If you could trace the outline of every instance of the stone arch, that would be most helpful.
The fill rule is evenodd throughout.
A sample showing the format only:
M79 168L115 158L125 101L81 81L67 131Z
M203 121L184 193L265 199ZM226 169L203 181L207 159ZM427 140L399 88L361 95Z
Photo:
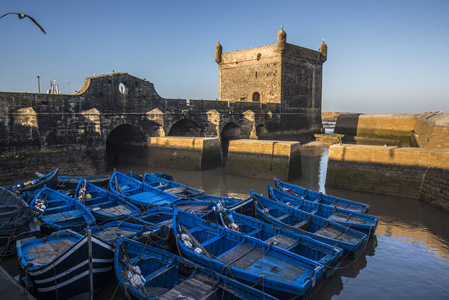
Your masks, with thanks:
M132 164L146 164L146 160L148 152L147 149L147 135L140 129L134 125L126 124L122 124L117 126L108 133L106 140L106 156L108 164L117 167L117 165L121 163Z
M264 124L259 124L256 128L256 134L258 138L262 140L267 138L267 129L266 129Z
M229 145L230 140L240 139L242 136L242 130L240 126L236 123L234 122L228 122L222 129L220 135L221 144L222 156L222 162L225 166L227 159Z
M168 131L167 137L168 136L178 136L199 137L204 137L204 129L202 125L196 121L192 119L186 118L184 118L177 121L172 125Z

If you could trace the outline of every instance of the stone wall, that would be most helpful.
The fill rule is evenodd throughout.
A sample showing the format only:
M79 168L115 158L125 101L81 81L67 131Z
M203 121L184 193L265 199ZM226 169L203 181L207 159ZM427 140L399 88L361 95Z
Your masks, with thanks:
M329 151L329 161L327 173L326 186L354 190L412 198L419 198L434 205L449 207L449 198L446 197L445 192L448 188L447 181L438 179L438 174L446 174L449 169L449 149L407 148L353 145L332 145Z
M221 163L220 144L218 138L204 138L182 137L153 137L148 140L148 165L152 166L165 167L179 169L202 170L219 166Z
M433 168L428 168L425 173L425 176L421 188L418 199L424 202L428 203L433 206L449 211L449 169Z
M383 114L373 115L351 114L343 114L338 116L334 131L336 133L354 136L373 138L384 138L396 140L401 140L407 143L410 143L412 134L417 118L418 114Z
M300 145L298 142L276 141L238 140L232 140L229 145L226 169L227 173L249 177L264 178L271 178L276 177L282 180L287 180L299 176L301 172L301 162Z
M100 172L104 172L106 168L104 157L104 149L91 149L89 150L84 147L60 148L55 147L41 151L37 151L14 153L0 156L0 185L8 185L19 182L36 178L35 172L48 173L56 168L59 168L59 175L75 176L84 175L94 175Z

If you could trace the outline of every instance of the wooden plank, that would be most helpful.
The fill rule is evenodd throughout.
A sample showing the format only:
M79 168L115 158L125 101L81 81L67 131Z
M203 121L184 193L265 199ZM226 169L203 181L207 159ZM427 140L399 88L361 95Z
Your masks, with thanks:
M132 212L123 205L116 205L118 206L108 207L110 208L104 208L96 211L106 214L115 215L126 215L131 213Z
M283 249L286 249L296 243L296 239L292 239L283 235L276 235L264 241L268 243L274 243L272 244Z
M236 247L219 258L221 261L230 266L242 269L246 269L247 268L263 256L263 252L258 249L245 244L243 244Z
M63 254L71 247L75 244L73 241L67 240L60 240L56 241L39 245L27 249L28 257L33 260L29 262L34 265L42 265L50 262L54 260L58 257Z
M169 300L178 299L185 299L183 300L192 299L200 299L204 296L208 295L214 289L214 285L212 281L206 276L199 274L197 274L177 285L162 295L159 299Z
M343 230L332 226L328 226L317 231L314 233L316 234L345 242L353 243L357 243L359 240L356 238L348 234Z
M296 265L292 265L282 260L271 255L266 255L262 258L261 258L246 269L246 271L266 276L267 277L283 281L292 282L296 281L302 275L306 272L306 269Z

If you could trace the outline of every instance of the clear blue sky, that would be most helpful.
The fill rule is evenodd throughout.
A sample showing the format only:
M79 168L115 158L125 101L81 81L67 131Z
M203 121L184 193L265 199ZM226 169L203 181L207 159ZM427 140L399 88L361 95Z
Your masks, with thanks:
M69 94L81 89L85 78L101 73L126 72L154 83L157 92L164 98L213 99L218 98L218 67L214 61L214 47L219 39L225 52L227 52L276 43L276 34L282 24L287 34L287 42L316 50L323 38L328 46L328 60L324 65L323 88L323 111L343 111L373 113L416 113L439 110L449 113L449 0L397 1L297 1L244 1L161 1L141 0L117 1L113 0L65 1L2 0L0 15L7 12L21 12L31 15L43 26L47 33L43 34L27 19L20 20L14 15L0 19L0 91L37 92L37 74L41 79L41 91L48 90L50 79L56 80L63 93Z

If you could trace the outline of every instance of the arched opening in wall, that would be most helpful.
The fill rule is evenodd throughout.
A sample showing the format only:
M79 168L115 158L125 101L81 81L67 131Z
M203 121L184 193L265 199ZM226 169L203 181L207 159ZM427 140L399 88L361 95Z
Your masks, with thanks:
M204 137L204 131L200 124L197 123L197 122L190 119L182 119L178 121L177 121L171 128L168 134L168 136L176 136L197 137Z
M258 139L263 140L267 138L267 131L264 125L258 125L256 128L256 134L258 138Z
M258 92L254 92L252 96L252 101L255 102L260 102L260 94Z
M106 142L106 155L109 168L110 167L116 167L121 164L140 164L138 165L146 164L147 155L148 151L146 137L137 127L131 125L126 124L117 126L108 136Z
M221 140L222 160L222 165L226 165L228 153L229 143L231 140L240 139L241 137L241 129L236 123L232 122L227 124L226 124L222 130L220 136Z

